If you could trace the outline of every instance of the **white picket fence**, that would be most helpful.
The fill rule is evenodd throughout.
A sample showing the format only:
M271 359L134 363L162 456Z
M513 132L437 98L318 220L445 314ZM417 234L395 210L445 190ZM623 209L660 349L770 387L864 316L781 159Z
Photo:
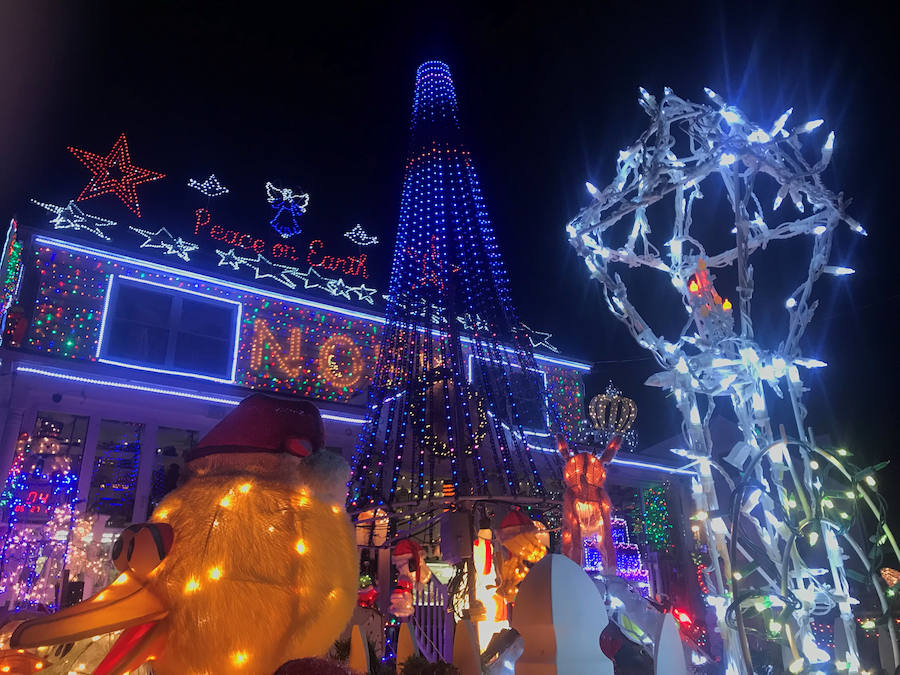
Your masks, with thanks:
M441 659L447 662L452 662L454 622L452 613L447 611L448 595L446 587L433 576L427 584L421 587L416 586L413 593L414 611L410 624L420 652L431 662Z

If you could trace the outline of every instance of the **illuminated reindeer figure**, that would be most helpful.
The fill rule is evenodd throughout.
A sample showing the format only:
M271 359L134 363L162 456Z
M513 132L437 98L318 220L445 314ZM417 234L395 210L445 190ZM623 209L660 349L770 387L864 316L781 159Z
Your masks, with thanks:
M562 553L580 565L584 564L584 539L597 535L597 543L602 555L604 573L616 574L616 550L611 535L612 504L604 486L606 478L606 465L612 460L622 444L624 434L630 427L636 416L636 406L630 399L606 393L593 397L589 410L595 429L612 435L601 445L602 451L597 455L598 446L575 446L573 451L563 437L558 436L558 450L566 462L563 473L565 485L563 508Z

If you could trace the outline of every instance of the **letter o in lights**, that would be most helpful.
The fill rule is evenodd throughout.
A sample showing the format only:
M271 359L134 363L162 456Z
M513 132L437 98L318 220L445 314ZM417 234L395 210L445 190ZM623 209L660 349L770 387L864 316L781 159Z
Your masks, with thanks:
M356 385L362 378L364 365L361 351L351 338L344 335L333 335L322 344L319 351L318 366L320 376L328 383L338 388L350 388ZM345 351L350 362L341 364L337 361L338 350Z

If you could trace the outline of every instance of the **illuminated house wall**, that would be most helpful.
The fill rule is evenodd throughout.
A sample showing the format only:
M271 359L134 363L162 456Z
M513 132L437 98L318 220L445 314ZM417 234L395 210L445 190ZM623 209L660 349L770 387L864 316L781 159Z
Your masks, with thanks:
M174 380L198 379L248 388L303 396L323 401L363 403L365 399L358 397L370 384L383 320L380 316L248 287L95 249L38 237L34 244L34 268L39 276L36 301L22 349L59 358L100 362L126 368L172 375ZM122 284L132 287L139 284L208 302L230 303L239 310L231 369L218 375L198 372L186 365L142 363L138 360L117 358L109 350L110 323L103 318L111 311L109 299ZM570 431L582 416L581 373L588 368L582 364L551 357L538 357L538 364L546 374L547 389Z
M32 472L8 483L0 498L0 519L22 543L39 534L25 532L57 517L57 510L42 509L30 496L54 477L51 468L62 454L68 462L66 501L97 511L105 526L99 545L108 546L125 523L145 520L164 494L177 486L185 452L252 389L316 399L325 419L326 445L350 458L364 415L367 389L370 385L384 318L361 303L343 303L308 295L290 295L151 261L153 255L122 253L39 234L21 238L21 275L15 285L19 300L12 303L0 353L0 460L5 478L11 466L22 466ZM582 378L590 366L555 356L535 354L543 385L565 431L572 433L584 418ZM149 331L157 313L150 304L134 300L142 295L151 298L161 295L171 299L167 316L179 315L179 328L198 331L204 341L179 356L179 342L168 335L169 353L152 354L156 340L145 340L146 360L125 353L141 340L123 339L119 324L134 320ZM624 479L642 481L661 475L687 476L692 472L622 454L614 460L609 483ZM550 462L555 442L538 424L528 436L528 445ZM187 325L200 307L225 321L212 330ZM463 336L468 375L479 366ZM15 600L4 587L0 573L0 601ZM203 363L210 351L224 356L215 363ZM546 410L534 418L546 420Z

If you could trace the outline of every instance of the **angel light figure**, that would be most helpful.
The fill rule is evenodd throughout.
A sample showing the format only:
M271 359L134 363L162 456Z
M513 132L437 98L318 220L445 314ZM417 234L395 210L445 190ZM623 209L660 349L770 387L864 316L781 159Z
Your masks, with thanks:
M806 426L801 370L826 365L801 353L800 341L814 313L813 287L823 274L844 276L853 270L829 263L834 233L842 225L863 236L865 229L847 213L845 200L825 188L822 176L834 149L834 132L828 134L817 160L806 159L803 140L823 123L820 119L789 127L790 109L764 129L708 88L709 105L683 100L666 87L660 100L641 88L639 102L652 123L631 147L619 153L616 178L603 190L586 184L594 201L567 225L570 241L583 258L591 275L603 284L608 307L663 369L646 382L669 390L683 418L682 427L689 448L678 452L693 459L694 530L700 543L707 543L711 558L703 573L721 637L725 672L736 675L755 672L747 631L784 643L788 672L816 671L829 661L852 673L860 670L849 568L862 569L871 580L883 612L888 611L883 585L869 561L871 553L851 537L849 525L867 508L877 521L876 549L884 545L899 559L900 551L885 521L883 502L876 492L874 474L882 465L860 469L849 462L847 452L821 449ZM753 326L754 267L750 264L771 242L802 236L812 253L796 270L800 285L766 314L787 310L787 335L763 345ZM679 335L665 337L634 306L619 270L626 267L665 276L689 316ZM709 423L718 400L732 405L743 440L729 449L714 447ZM714 229L719 222L694 211L695 204L718 178L732 213L725 233ZM835 622L834 657L816 645L811 628L812 617ZM658 214L671 206L670 232L657 223L653 244L648 213ZM722 278L717 289L712 270L727 270L737 278L731 294ZM886 622L895 662L900 662L894 621ZM713 248L730 235L734 239L723 249Z
M267 200L273 208L274 214L270 221L270 225L285 239L301 233L302 229L299 219L306 211L309 201L309 194L302 192L295 192L290 188L277 188L270 182L266 183Z

